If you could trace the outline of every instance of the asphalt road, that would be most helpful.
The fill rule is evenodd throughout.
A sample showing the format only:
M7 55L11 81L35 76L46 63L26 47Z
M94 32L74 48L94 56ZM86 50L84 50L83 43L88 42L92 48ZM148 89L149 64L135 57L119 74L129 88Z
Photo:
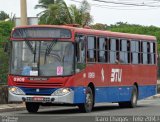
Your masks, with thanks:
M107 103L103 104L97 104L94 109L93 112L89 113L79 113L78 108L76 107L62 107L56 106L48 107L40 109L38 113L34 114L29 114L26 110L20 111L4 112L0 113L1 119L0 117L0 121L5 122L110 122L137 122L160 122L160 98L156 98L158 99L152 99L142 100L138 102L138 106L135 108L119 108L118 104Z

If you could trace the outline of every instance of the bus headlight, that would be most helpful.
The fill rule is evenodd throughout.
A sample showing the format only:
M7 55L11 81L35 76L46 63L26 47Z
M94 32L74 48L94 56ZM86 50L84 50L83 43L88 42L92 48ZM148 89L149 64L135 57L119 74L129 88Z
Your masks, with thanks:
M54 96L61 96L69 93L73 90L69 88L61 88L59 89L58 89L50 95Z
M9 87L9 91L14 94L19 95L25 95L25 94L20 88L16 87L12 86L14 87Z

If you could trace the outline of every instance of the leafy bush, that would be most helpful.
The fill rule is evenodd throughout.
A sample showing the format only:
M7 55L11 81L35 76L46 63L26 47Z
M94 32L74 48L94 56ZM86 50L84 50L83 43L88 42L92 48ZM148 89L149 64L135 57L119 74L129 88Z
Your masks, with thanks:
M0 21L0 84L4 84L7 83L7 77L9 66L8 68L9 62L9 57L8 53L5 53L4 51L4 47L5 43L7 43L9 39L11 31L14 25L13 22L9 21L5 22L6 21Z
M109 26L107 29L108 30L114 31L117 32L129 33L138 34L147 35L151 35L156 37L158 42L158 51L160 54L160 29L159 27L151 26L145 26L133 24L129 24L121 22L119 22L114 25Z
M5 84L7 81L7 77L9 66L8 68L9 64L9 57L7 53L4 53L3 48L0 48L0 84Z

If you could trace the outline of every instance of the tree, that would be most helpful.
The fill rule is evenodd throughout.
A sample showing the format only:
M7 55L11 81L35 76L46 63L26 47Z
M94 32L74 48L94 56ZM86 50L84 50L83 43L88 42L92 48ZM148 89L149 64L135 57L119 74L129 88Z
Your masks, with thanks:
M107 30L107 24L95 23L97 24L91 25L91 28L98 30Z
M14 28L14 23L11 21L0 21L0 84L5 83L7 83L7 76L9 67L8 66L9 55L6 53L5 53L3 48L5 44L5 43L9 42L10 33L11 33L13 26Z
M9 15L3 11L0 11L0 20L4 20L10 17L9 16Z
M69 8L66 4L64 0L40 0L38 5L35 6L36 10L38 8L43 8L44 10L38 14L40 22L38 23L43 24L58 24L56 25L65 24L78 24L84 27L84 26L89 25L92 21L92 16L90 14L90 6L86 0L84 0L79 8L78 9L75 5L71 5Z
M82 2L79 8L78 9L75 5L71 5L69 8L72 19L72 24L78 24L82 26L82 27L90 25L90 24L93 20L92 16L90 14L90 8L91 10L89 3L85 0L83 1Z
M63 1L65 0L39 0L39 5L37 5L35 6L36 10L38 8L43 8L44 10L37 15L40 17L40 22L38 23L43 24L68 24L72 23L72 20L70 15L69 10L65 2Z
M4 42L6 42L10 36L10 34L12 30L13 26L14 28L14 23L10 21L0 21L0 46L1 48L1 43Z

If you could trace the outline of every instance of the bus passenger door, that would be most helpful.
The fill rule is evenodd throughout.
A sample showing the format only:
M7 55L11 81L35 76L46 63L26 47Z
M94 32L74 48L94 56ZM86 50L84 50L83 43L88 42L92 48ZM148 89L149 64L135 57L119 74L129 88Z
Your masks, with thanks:
M84 39L85 41L85 36L81 35L76 35L75 51L75 71L76 73L74 77L74 84L75 88L74 92L75 92L74 96L75 94L74 99L74 103L84 103L85 101L85 94L84 90L86 86L86 76L87 78L86 69L86 52L85 43Z
M86 55L85 51L86 53L85 42L85 36L83 35L76 35L75 51L75 59L76 57L75 62L76 77L75 78L77 82L76 81L76 85L81 86L85 86L85 84L84 84L86 80L86 70L85 72L86 64Z

